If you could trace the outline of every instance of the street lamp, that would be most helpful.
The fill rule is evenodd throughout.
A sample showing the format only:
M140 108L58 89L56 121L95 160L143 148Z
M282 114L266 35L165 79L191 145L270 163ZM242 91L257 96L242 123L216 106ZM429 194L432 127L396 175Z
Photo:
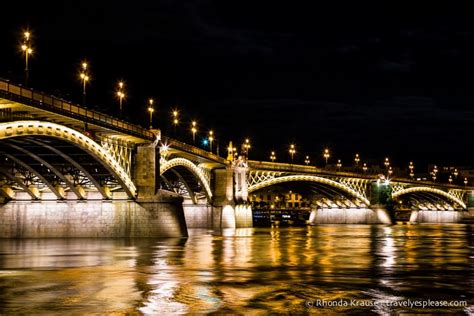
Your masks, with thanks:
M271 151L270 159L273 163L276 159L276 156L274 151Z
M191 130L193 137L193 144L195 144L195 135L197 131L197 123L196 121L192 121L191 126Z
M121 81L118 82L118 87L117 96L119 99L119 108L120 118L122 118L122 104L123 100L125 97L125 93L123 91L124 85L125 84Z
M409 174L411 178L414 178L414 165L412 161L410 161L409 166L410 173Z
M390 177L393 173L393 170L391 166L390 166L388 170L388 174Z
M177 126L179 122L179 118L178 117L179 113L177 109L176 109L172 111L173 122L174 128L175 133L176 131L176 126Z
M390 164L389 159L390 158L386 157L384 163L385 166L388 170L388 168Z
M329 149L325 148L327 149L324 149L323 156L325 158L325 162L327 166L328 159L330 156Z
M153 116L154 108L153 106L154 100L150 98L149 101L148 111L150 115L150 129L154 128L152 126Z
M305 161L304 161L307 166L308 164L309 166L310 162L309 156L306 156L305 159Z
M360 158L358 153L356 153L354 160L356 164L357 167L359 162L360 162Z
M83 104L82 104L85 108L86 92L86 84L90 79L90 77L88 71L88 66L87 62L83 62L81 65L81 70L80 77L82 81L83 85Z
M467 186L468 182L467 176L465 179L464 177L464 185Z
M432 174L433 182L435 182L437 177L438 169L436 165L435 165L433 169Z
M250 141L248 138L246 138L243 145L242 144L243 149L243 153L248 157L249 149L251 148Z
M453 179L451 175L450 174L448 180L451 185L453 181Z
M29 72L28 64L29 56L30 55L31 55L33 51L31 45L30 38L31 34L29 31L25 31L23 35L24 35L23 39L23 43L21 47L21 48L25 55L25 86L28 86Z
M214 140L214 132L211 130L210 129L208 138L210 147L210 151L212 154L212 143Z
M291 157L291 162L293 163L294 154L296 153L295 145L293 144L290 145L289 153Z
M342 162L341 159L338 159L336 166L337 166L338 170L340 170L342 166Z
M363 167L362 168L365 174L367 172L368 168L366 163L363 163Z
M454 175L456 179L459 173L457 169L454 169L453 175Z

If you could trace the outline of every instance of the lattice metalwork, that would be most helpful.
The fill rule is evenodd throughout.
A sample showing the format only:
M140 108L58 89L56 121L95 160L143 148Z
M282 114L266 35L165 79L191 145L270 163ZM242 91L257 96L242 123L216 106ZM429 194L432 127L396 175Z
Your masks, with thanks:
M100 142L102 146L122 167L131 178L132 172L132 162L133 152L135 148L135 144L133 143L122 141L118 139L104 137L100 137Z
M270 180L280 176L284 173L281 172L267 171L251 171L248 173L247 180L248 187L250 187L256 185L262 182Z
M349 194L360 200L367 205L371 205L365 194L362 194L347 185L347 184L334 181L330 179L316 176L308 175L290 175L288 176L274 177L260 182L256 184L249 187L248 190L249 193L256 191L265 187L281 183L297 181L303 181L321 183L330 186L332 186Z
M0 139L5 139L24 136L45 136L63 140L73 144L85 151L103 164L113 176L114 180L109 182L118 182L130 197L135 197L136 193L136 188L128 173L120 164L108 151L88 137L77 131L67 127L55 123L35 121L15 121L17 122L0 123Z
M350 188L366 198L367 198L368 187L372 180L359 178L338 178L334 180L340 183L342 183L346 185Z
M209 180L210 176L205 174L207 173L197 166L191 161L187 159L183 158L174 158L167 161L160 165L160 174L164 174L167 171L173 168L180 166L184 167L190 171L197 179L204 189L209 200L211 199L213 195L210 186L210 182Z
M459 198L455 196L454 195L436 188L419 186L421 187L411 187L400 190L394 193L392 193L392 198L395 199L405 194L420 192L426 192L435 194L447 198L452 201L459 205L463 208L465 209L467 208L465 203Z

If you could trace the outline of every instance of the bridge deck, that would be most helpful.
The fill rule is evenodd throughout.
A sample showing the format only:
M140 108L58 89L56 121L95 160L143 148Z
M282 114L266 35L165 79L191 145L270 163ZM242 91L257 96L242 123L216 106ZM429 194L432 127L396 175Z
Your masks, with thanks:
M17 85L11 83L7 80L0 79L0 119L8 121L13 120L32 119L36 120L45 119L55 122L60 122L79 129L86 123L90 124L89 129L94 132L99 131L112 131L127 136L131 136L135 137L134 141L153 141L156 137L153 132L137 125L129 123L111 116L71 103L60 98Z

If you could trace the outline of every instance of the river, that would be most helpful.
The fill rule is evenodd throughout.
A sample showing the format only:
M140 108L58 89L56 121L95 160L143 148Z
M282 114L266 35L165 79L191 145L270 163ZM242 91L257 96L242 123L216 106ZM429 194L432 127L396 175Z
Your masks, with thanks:
M264 315L270 313L335 313L349 312L371 314L386 314L392 312L457 313L466 314L474 313L474 226L465 224L448 224L440 225L424 224L420 225L329 225L277 228L256 228L216 231L202 230L190 230L190 238L166 239L52 239L0 240L0 314L91 314L96 313L164 315L225 313L247 315ZM432 304L424 307L419 304Z

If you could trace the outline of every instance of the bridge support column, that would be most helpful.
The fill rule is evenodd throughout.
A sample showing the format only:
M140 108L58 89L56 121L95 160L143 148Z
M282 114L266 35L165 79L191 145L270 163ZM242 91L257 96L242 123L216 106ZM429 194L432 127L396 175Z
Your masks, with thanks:
M183 198L170 192L159 189L160 181L160 157L159 148L154 145L141 146L137 148L135 168L135 180L138 190L137 203L143 208L146 213L146 222L142 225L153 227L150 233L152 235L147 237L182 237L187 236L187 230L183 207Z
M245 171L236 177L235 167L226 167L228 168L214 170L214 192L213 215L213 228L237 228L252 227L252 214L250 205L246 203L247 191ZM238 171L243 171L239 169Z
M410 216L409 221L413 223L456 223L461 222L466 212L458 210L413 210Z
M392 224L394 220L393 215L390 211L392 208L392 189L389 182L382 179L380 179L371 183L370 192L370 203L371 201L370 209L374 211L376 215L378 223L385 224Z
M474 216L474 190L472 191L470 191L467 195L467 203L466 203L468 210L470 216Z

